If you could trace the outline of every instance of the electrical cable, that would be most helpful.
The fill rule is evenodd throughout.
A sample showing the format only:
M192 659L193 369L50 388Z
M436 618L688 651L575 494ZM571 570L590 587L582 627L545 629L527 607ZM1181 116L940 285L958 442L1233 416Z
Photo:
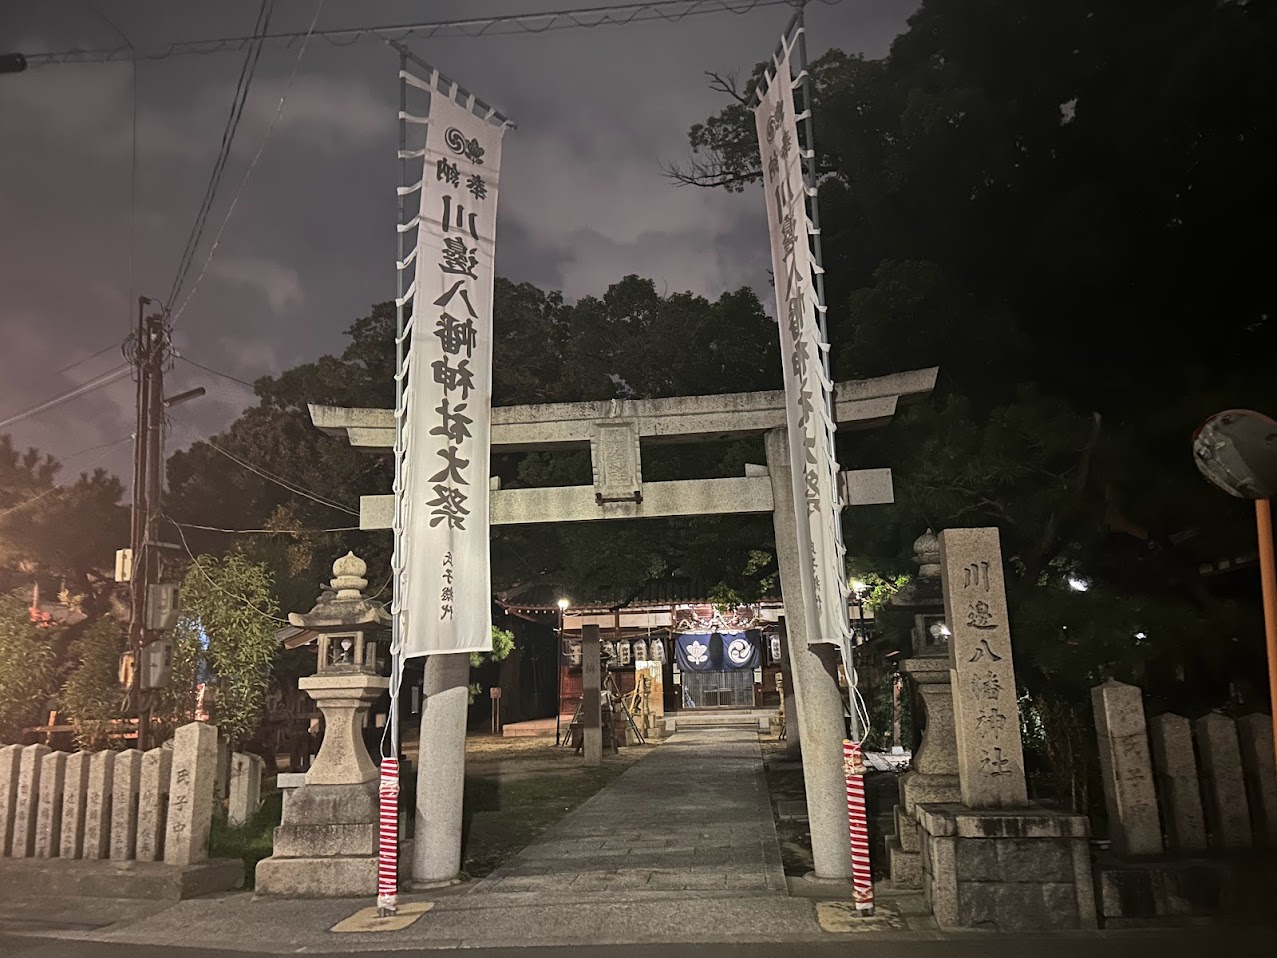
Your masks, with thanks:
M131 126L128 233L129 237L128 262L128 296L126 306L127 329L132 329L132 305L135 300L135 231L136 209L138 111L138 65L135 46L122 29L90 0L83 0L85 6L122 38L130 51L131 77Z
M58 406L124 378L132 371L132 365L122 364L95 378L12 416L0 422L0 429L12 424Z
M322 497L317 494L296 486L284 479L241 459L214 443L211 439L205 438L190 424L174 417L170 414L170 418L194 433L200 436L200 440L215 450L251 472L288 490L323 505L358 517L359 512L341 504Z
M175 527L182 542L182 546L191 560L193 567L198 569L207 582L218 591L229 597L237 600L247 608L261 616L275 622L290 625L289 621L261 610L248 598L225 589L210 577L190 548L180 524L176 523L168 514L161 513L159 517L166 520Z
M166 302L169 309L173 306L192 264L219 186L243 112L262 47L260 38L268 28L275 0L262 0L254 30L253 39L240 71L218 153L202 200L181 256L176 274Z
M55 378L79 366L89 362L115 349L120 349L120 344L114 341L91 355L70 363L50 374L48 378ZM5 402L10 401L6 398Z
M234 376L201 364L179 353L178 358L187 363L206 372L245 386L251 389L255 388L253 384Z
M694 16L728 13L740 16L756 10L780 6L794 6L794 0L657 0L652 2L564 9L502 16L330 29L313 32L337 48L350 46L367 36L430 39L443 35L458 38L515 35L522 33L539 34L572 29L585 29L659 20L672 23ZM242 50L256 40L257 36L237 36L188 41L179 41L136 54L141 60L161 60L176 56L203 55ZM97 48L24 54L29 69L47 65L73 63L104 63L128 59L128 48ZM287 48L305 36L303 31L266 34L260 38L263 43L280 44ZM838 4L842 0L816 0L829 7Z
M132 439L132 435L82 450L65 457L63 463L84 454L98 450L103 450L102 454L86 466L84 471L95 466L107 457L111 448ZM0 512L0 520L27 506L64 487L68 483L74 478L70 476L40 493L18 504Z
M218 248L222 235L244 192L254 169L261 158L283 112L287 96L292 88L310 40L310 34L315 28L324 4L324 0L318 0L310 28L302 44L274 114L253 158L247 167L215 236L206 258L195 281L183 302L172 315L171 323L175 324L190 301L203 278ZM260 43L257 49L260 55ZM169 301L171 306L174 300Z
M283 529L231 529L191 523L182 523L169 519L174 524L189 529L194 529L236 535L259 534L286 535L298 536L303 535L341 532L362 531L360 526L348 527L339 527L320 529L301 529L297 530Z

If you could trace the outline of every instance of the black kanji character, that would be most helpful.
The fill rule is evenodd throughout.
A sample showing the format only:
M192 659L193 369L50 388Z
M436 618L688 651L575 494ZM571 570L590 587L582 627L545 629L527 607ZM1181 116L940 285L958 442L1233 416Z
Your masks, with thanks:
M447 438L452 442L458 445L471 436L468 426L472 424L473 420L463 414L468 404L463 402L450 409L447 397L445 396L440 407L434 410L442 416L442 422L430 430L429 435L439 435Z
M451 602L454 598L454 590L450 587L445 587L441 590L441 594L440 596L441 602Z
M464 529L464 520L470 511L464 506L468 498L462 490L454 489L444 485L434 485L436 498L426 503L432 509L432 517L429 524L433 528L446 520L450 528Z
M441 612L440 620L449 619L453 619L453 606L450 604L442 604L440 608Z
M460 390L462 402L467 400L470 392L474 388L474 373L469 369L469 359L461 359L456 367L449 365L449 358L447 354L443 358L432 363L434 374L434 381L443 386L446 392Z
M779 172L779 159L777 154L773 153L770 158L768 164L768 178L771 180L775 180Z
M442 198L443 213L442 218L442 231L446 233L451 230L451 213L452 197L445 194ZM463 229L466 225L466 218L463 206L458 202L456 209L456 228ZM468 218L469 231L474 239L478 241L477 226L477 214L472 212Z
M796 219L792 211L784 216L781 222L782 238L782 242L786 257L792 256L796 240L796 232L797 224Z
M465 281L458 279L439 299L435 300L433 305L446 308L454 297L460 290L460 294L472 318L477 318L477 314L474 309L469 298L468 289L461 289Z
M467 188L477 201L486 198L487 192L487 187L482 177L477 174L472 174L467 181Z
M450 185L455 187L459 184L460 174L457 166L444 158L437 160L437 181L445 181Z
M440 264L440 268L443 273L467 276L473 279L477 279L474 270L478 263L475 253L477 249L468 248L463 239L456 237L448 237L444 239L443 260Z
M450 482L462 485L469 485L468 481L461 476L461 470L468 466L470 461L459 458L457 447L449 446L437 450L436 454L445 460L445 466L435 475L431 477L428 481L432 483Z
M459 322L456 318L445 312L437 321L435 335L440 339L444 352L455 355L464 349L467 357L471 357L477 338L477 332L472 321L468 319L463 323Z

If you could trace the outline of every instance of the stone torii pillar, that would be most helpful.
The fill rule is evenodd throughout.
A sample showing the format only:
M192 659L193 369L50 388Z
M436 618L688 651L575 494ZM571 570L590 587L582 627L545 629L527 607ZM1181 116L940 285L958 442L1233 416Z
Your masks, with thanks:
M832 644L809 644L812 638L800 585L800 557L786 429L774 429L765 434L767 462L776 506L773 513L779 571L785 611L790 673L797 713L793 720L799 729L807 807L816 880L850 880L852 876L851 846L847 838L846 782L843 769L843 741L846 735L842 694L837 679L837 651Z

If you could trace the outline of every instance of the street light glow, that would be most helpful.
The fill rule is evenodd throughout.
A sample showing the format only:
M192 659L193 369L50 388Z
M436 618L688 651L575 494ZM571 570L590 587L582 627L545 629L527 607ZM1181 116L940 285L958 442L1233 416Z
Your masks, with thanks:
M864 581L857 579L853 579L851 582L851 587L856 592L857 596L867 589L867 585Z
M558 607L561 612L566 610L570 604L568 598L560 598L557 602Z
M1068 585L1071 590L1081 592L1085 592L1089 589L1090 585L1089 581L1083 578L1071 575L1068 579Z

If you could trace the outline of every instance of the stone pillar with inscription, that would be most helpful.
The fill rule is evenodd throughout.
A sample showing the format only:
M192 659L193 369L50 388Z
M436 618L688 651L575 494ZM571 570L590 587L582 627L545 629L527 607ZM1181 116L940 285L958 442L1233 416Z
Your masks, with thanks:
M948 530L940 536L942 586L944 591L946 620L950 630L949 647L958 771L962 804L971 809L1021 808L1028 805L1012 654L1000 550L997 529Z
M1096 920L1087 817L1030 806L1027 798L1011 637L998 532L995 528L945 530L939 537L941 574L948 639L959 801L917 804L924 893L940 928L978 927L1002 932L1095 928Z

